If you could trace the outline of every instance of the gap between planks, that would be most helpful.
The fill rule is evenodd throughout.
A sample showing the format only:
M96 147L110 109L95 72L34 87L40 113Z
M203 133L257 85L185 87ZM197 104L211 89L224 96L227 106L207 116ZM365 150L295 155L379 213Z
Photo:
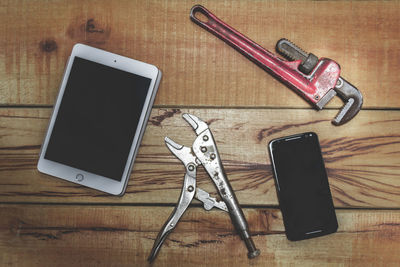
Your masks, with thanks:
M0 202L0 205L28 205L33 206L37 205L52 206L85 206L108 207L175 207L178 203L113 203L101 202L97 203L85 202L73 202L75 203L67 202L5 202ZM399 211L400 207L357 207L359 208L351 207L335 207L335 210L360 211ZM243 209L281 209L276 205L246 205L239 205ZM203 208L203 205L200 203L191 203L188 209L193 208Z
M266 106L215 106L209 105L211 106L201 105L198 106L194 105L153 105L152 109L238 109L257 110L255 109L267 110L271 109L272 110L312 110L319 111L311 107L288 107ZM21 109L28 109L28 108L32 109L49 108L51 109L55 106L51 105L8 105L0 104L0 109L5 109L9 108L16 109L20 108ZM369 107L367 108L363 108L360 110L371 111L400 111L400 108L392 107L381 108L377 107ZM339 108L333 107L324 107L323 110L339 110Z

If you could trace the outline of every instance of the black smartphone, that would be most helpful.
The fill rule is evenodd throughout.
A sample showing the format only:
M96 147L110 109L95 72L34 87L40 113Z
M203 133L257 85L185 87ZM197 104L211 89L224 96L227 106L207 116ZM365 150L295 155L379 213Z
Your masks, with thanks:
M312 132L304 133L280 138L272 140L269 144L269 149L277 193L282 214L287 238L292 241L307 239L333 233L337 231L338 225L326 172L322 156L317 134Z

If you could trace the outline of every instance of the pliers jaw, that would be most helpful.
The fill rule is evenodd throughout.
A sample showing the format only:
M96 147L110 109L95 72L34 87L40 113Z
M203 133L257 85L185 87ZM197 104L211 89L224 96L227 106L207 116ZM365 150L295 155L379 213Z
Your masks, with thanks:
M191 163L195 169L200 163L197 158L194 154L192 150L192 148L181 145L175 142L171 139L169 137L165 137L165 141L166 145L171 152L173 154L184 164L185 168L189 168L189 167Z
M197 117L191 114L185 113L182 117L190 124L198 136L199 135L206 130L209 129L208 125Z

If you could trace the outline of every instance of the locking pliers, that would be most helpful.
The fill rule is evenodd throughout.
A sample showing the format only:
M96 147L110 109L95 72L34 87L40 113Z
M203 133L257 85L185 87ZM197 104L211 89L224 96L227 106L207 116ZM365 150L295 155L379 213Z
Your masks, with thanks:
M182 191L177 205L159 233L154 243L152 250L148 259L151 263L155 259L162 245L169 233L173 230L193 199L195 198L203 202L205 210L209 210L214 207L218 208L229 213L236 230L244 241L248 250L248 257L253 258L259 255L260 251L256 248L248 230L248 225L234 193L227 178L212 134L207 124L195 116L190 114L184 114L183 117L192 127L196 131L197 136L191 148L178 144L169 138L165 136L165 142L169 150L184 164L186 171ZM196 170L199 165L203 165L212 180L216 186L223 201L218 201L203 190L196 187Z

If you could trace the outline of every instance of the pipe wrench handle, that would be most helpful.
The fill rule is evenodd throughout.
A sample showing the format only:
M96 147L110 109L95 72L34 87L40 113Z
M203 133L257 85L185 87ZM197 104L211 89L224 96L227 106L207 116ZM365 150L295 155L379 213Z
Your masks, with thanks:
M201 162L201 163L216 186L219 193L222 199L225 203L230 215L232 222L241 238L245 243L248 250L248 257L253 258L259 255L260 251L256 248L249 232L248 224L242 210L239 205L238 201L225 173L214 139L210 130L207 129L200 133L194 142L192 148L196 156Z

